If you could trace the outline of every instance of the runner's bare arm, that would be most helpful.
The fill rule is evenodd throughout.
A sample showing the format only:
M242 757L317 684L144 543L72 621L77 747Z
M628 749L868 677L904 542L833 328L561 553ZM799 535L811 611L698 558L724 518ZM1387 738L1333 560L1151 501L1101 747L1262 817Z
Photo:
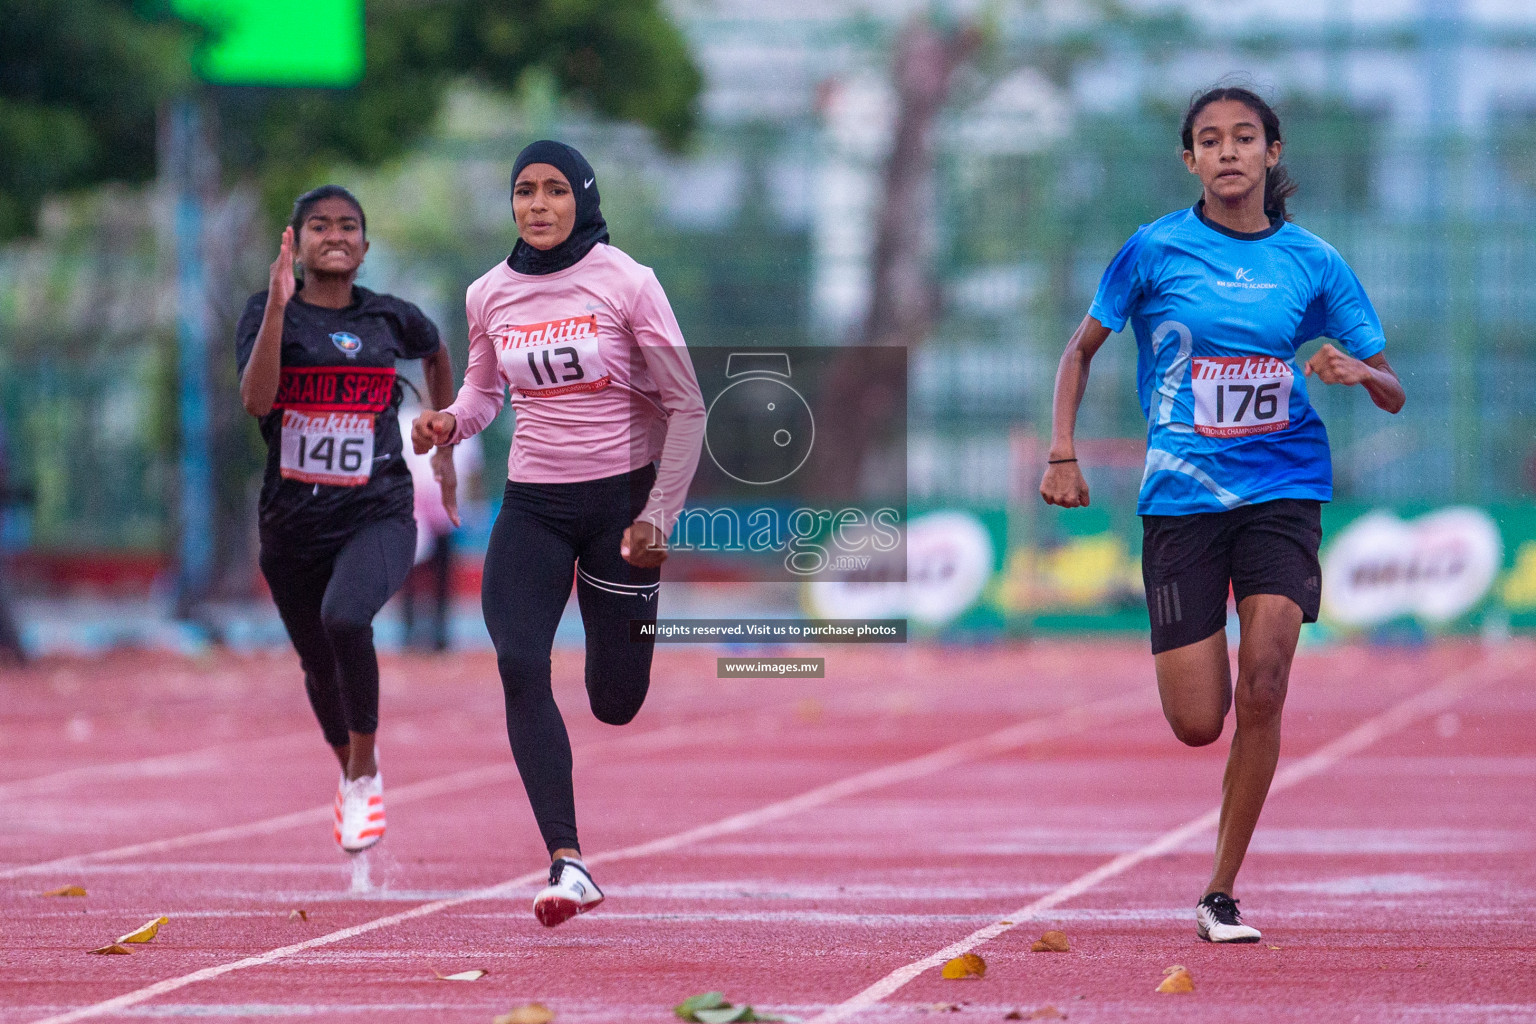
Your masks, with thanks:
M454 394L451 356L446 346L440 346L437 351L422 362L429 400L436 410L440 410L452 402ZM457 527L461 525L457 504L457 481L453 446L438 446L431 458L432 473L439 485L443 506L451 522ZM415 429L413 424L413 447Z
M433 409L438 410L444 409L453 401L454 395L453 368L451 354L445 344L430 356L423 360L423 368L428 397Z
M1053 462L1046 466L1040 487L1041 496L1047 503L1067 507L1080 507L1089 505L1089 490L1075 457L1074 437L1076 416L1085 392L1091 360L1112 332L1092 316L1086 316L1067 344L1060 361L1054 389L1052 441L1048 457Z
M297 289L293 269L294 236L291 227L284 230L278 255L270 267L268 298L261 325L251 354L240 380L241 401L246 411L257 418L269 413L276 398L281 374L281 347L285 309Z
M1363 360L1356 359L1342 352L1330 343L1325 343L1304 365L1304 373L1308 376L1316 375L1324 383L1349 385L1362 384L1376 406L1390 413L1396 414L1405 405L1406 396L1400 380L1382 352Z

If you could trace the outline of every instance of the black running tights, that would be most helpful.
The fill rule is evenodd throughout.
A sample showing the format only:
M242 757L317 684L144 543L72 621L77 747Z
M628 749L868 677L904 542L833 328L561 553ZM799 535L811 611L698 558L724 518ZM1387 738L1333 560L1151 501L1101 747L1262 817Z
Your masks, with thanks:
M349 744L349 733L371 734L377 731L379 678L378 664L373 642L372 619L401 584L413 564L416 526L410 519L392 519L361 525L340 549L330 554L297 553L263 543L259 563L303 668L308 696L327 743L336 748Z
M655 469L647 466L627 474L590 481L557 484L509 483L488 545L483 578L482 600L485 620L497 652L511 748L547 849L579 848L575 816L570 742L551 688L551 653L555 632L571 590L573 573L586 638L585 682L590 705L596 718L613 726L629 723L639 711L648 690L653 642L630 640L630 620L655 620L661 571L630 566L619 554L621 535L645 506Z

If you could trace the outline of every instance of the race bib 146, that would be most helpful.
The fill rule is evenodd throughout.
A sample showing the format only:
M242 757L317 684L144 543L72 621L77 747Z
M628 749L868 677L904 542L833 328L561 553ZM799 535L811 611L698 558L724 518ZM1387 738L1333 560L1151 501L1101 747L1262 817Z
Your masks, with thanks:
M370 479L374 449L374 416L370 414L327 412L309 414L290 408L283 410L281 431L280 473L282 477L310 483L352 487L365 484Z
M1240 357L1197 357L1192 360L1191 384L1193 389L1195 431L1204 436L1227 438L1281 431L1289 426L1289 406L1293 375L1290 365L1284 360L1263 356Z
M533 397L552 397L580 392L600 390L610 384L610 377L601 358L596 315L589 315L506 328L496 339L503 371L510 384L523 395Z

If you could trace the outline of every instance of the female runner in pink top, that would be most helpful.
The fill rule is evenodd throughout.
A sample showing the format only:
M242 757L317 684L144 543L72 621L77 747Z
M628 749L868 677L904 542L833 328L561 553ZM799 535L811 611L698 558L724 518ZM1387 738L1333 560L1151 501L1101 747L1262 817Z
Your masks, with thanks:
M631 639L630 621L654 621L665 545L698 462L706 410L680 330L654 273L608 243L593 168L572 146L542 140L523 149L512 171L512 201L520 237L511 255L470 286L466 297L470 348L465 380L455 401L441 412L424 412L412 427L417 452L474 436L496 417L510 387L516 420L505 495L487 550L482 595L485 619L497 652L512 751L552 861L549 885L535 899L534 913L551 927L597 906L604 899L581 858L575 820L570 743L552 692L550 656L555 631L574 579L586 636L586 685L593 713L606 724L625 725L637 714L647 693L654 640Z

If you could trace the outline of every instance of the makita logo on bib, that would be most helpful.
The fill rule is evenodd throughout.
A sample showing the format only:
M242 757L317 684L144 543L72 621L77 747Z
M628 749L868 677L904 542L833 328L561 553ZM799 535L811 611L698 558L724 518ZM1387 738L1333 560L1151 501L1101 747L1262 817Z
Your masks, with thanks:
M597 319L595 315L579 316L526 325L515 325L505 329L498 339L498 347L505 350L546 346L594 336L597 332Z
M1217 287L1251 289L1272 289L1278 286L1273 283L1256 282L1253 278L1253 269L1240 267L1235 270L1233 280L1216 280Z
M1273 357L1248 356L1244 357L1198 357L1193 360L1191 375L1196 380L1241 381L1253 379L1275 380L1292 375L1290 364L1283 360Z

